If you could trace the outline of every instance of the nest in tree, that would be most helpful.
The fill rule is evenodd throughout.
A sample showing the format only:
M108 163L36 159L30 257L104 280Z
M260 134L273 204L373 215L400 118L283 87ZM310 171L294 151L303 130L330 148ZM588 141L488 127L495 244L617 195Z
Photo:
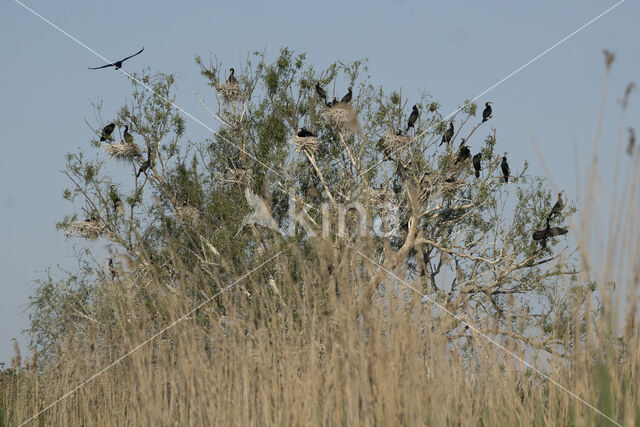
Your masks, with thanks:
M73 223L70 229L67 234L71 236L75 236L76 235L93 240L97 239L100 235L104 233L107 227L105 223L100 220L86 220Z
M386 132L383 137L381 143L383 151L387 156L396 155L409 145L412 139L409 135L398 135L391 132Z
M105 146L105 151L109 154L111 158L114 158L124 160L128 160L140 156L142 152L139 146L133 142L131 143L120 142L120 143L109 144Z
M248 169L236 168L228 167L224 178L227 183L233 184L237 184L245 186L251 182L252 176L252 170Z
M215 87L218 92L222 97L224 101L228 103L240 100L244 96L240 86L237 82L225 82L223 83L216 83Z
M194 223L198 221L200 217L200 213L195 207L189 206L181 206L175 208L176 216L181 220L186 223Z
M304 137L300 137L296 135L291 141L296 147L297 152L303 151L311 155L315 154L321 142L316 137L312 136Z
M360 131L360 126L356 112L350 104L342 103L340 102L330 107L326 106L324 108L324 112L325 116L330 123L332 125L337 128L347 130L353 133Z
M394 195L390 190L385 188L379 189L373 189L370 195L370 200L373 207L378 209L383 210L389 211L394 209Z

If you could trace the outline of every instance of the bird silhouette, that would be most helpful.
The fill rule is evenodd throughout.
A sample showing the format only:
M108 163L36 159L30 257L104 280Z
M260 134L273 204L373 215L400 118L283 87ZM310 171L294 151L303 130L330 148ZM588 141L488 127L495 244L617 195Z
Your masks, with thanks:
M504 181L506 183L508 183L509 176L510 174L510 169L507 160L506 156L503 156L501 165L502 173L503 171Z
M133 139L132 135L128 132L128 125L125 125L125 129L123 133L123 137L125 142L128 144L133 144Z
M486 102L485 104L485 108L483 111L483 118L482 122L484 123L485 122L490 118L492 117L492 108L491 106L492 102Z
M455 163L456 164L472 157L471 154L469 147L465 145L466 140L463 137L460 146Z
M352 98L352 88L351 85L348 89L348 93L341 99L341 103L347 104L351 102Z
M413 128L419 116L419 112L416 105L414 105L411 113L408 120L408 123L406 131L408 132L410 128Z
M110 123L104 127L102 131L100 141L110 140L111 135L115 129L115 125L114 123Z
M480 152L473 156L472 162L475 170L475 174L476 178L480 178L481 165L481 161L482 153Z
M89 67L89 69L94 70L102 69L114 66L116 70L119 70L122 66L123 62L143 52L144 48L144 46L140 51L123 59L110 64L105 65L98 67Z
M303 127L301 127L297 134L297 136L302 138L307 137L315 137L316 135L307 129Z
M561 193L558 193L558 197L557 201L552 208L551 212L549 216L550 217L559 214L563 210L565 206L561 196Z
M227 81L228 83L237 84L238 82L235 76L234 75L235 71L234 68L230 68L230 74Z
M152 166L150 156L150 154L147 159L140 167L136 175L136 179L137 178L143 173L147 174L147 170Z
M446 142L447 143L451 142L452 139L454 134L454 129L453 120L451 120L449 126L449 128L444 132L440 145L441 145Z
M316 93L317 93L320 98L322 98L326 103L327 97L326 91L322 88L318 82L317 82L315 86Z

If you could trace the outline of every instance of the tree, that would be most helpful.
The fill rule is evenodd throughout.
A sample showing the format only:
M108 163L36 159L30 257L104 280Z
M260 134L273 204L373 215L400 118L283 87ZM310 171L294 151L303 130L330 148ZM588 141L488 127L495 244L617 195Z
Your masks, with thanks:
M40 350L52 354L51 344L61 337L59 311L45 309L53 303L82 308L67 327L82 335L96 328L103 333L119 321L110 308L115 302L100 289L123 285L123 294L132 295L156 326L169 323L162 310L168 296L191 308L223 289L226 283L281 250L293 278L304 268L315 268L324 257L336 269L345 263L359 265L353 272L368 279L368 288L358 290L360 313L364 315L378 292L401 285L386 272L391 270L460 318L491 328L496 335L547 351L559 351L556 338L568 328L579 334L567 313L585 302L577 287L574 267L556 252L560 239L551 239L544 248L532 239L532 231L543 228L553 200L543 178L526 175L526 164L508 185L503 183L499 171L502 147L496 130L476 116L477 106L467 100L453 118L456 130L449 144L438 146L450 121L426 93L410 102L399 90L388 93L370 83L366 61L336 62L320 72L306 62L306 56L284 48L272 63L263 52L252 53L236 71L237 82L226 82L226 66L196 58L196 62L213 92L198 99L220 126L208 140L193 142L186 138L184 117L173 106L175 77L147 70L132 79L133 95L110 119L92 125L95 160L81 151L69 154L64 172L72 184L63 196L80 209L57 225L68 233L105 242L113 254L108 271L104 260L94 255L94 265L71 278L82 286L69 286L70 280L47 280L32 299L32 338ZM100 143L101 128L111 120L119 129L127 125L135 143ZM432 321L447 321L451 342L462 342L472 336L464 324L434 309ZM280 230L251 221L251 197L257 197ZM481 179L474 178L470 159L456 160L464 140L474 153L482 152ZM267 267L261 273L277 292L279 304L287 304L286 296L301 290L277 288L278 269ZM317 83L338 100L353 86L353 99L348 103L326 103L314 89ZM253 294L250 284L230 300L213 302L220 313ZM560 277L569 277L575 300L561 299L556 287ZM414 102L421 113L410 136L402 134ZM259 312L267 302L244 301ZM335 299L349 283L335 283ZM383 270L368 262L362 254L380 261ZM303 126L315 136L296 137ZM124 201L124 213L114 207L117 200ZM125 174L115 168L123 165L131 171ZM561 225L565 217L563 213L553 220ZM214 94L216 107L208 106ZM99 103L96 117L103 116ZM299 256L309 264L301 267Z

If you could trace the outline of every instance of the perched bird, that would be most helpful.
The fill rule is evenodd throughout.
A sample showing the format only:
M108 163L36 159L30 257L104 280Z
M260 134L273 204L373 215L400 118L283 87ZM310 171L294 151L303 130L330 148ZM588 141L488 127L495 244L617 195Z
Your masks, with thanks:
M122 201L118 195L117 192L115 185L111 185L110 187L111 191L110 197L113 203L113 208L116 213L120 215L124 214L124 205Z
M125 129L123 133L123 137L125 142L128 144L133 144L133 139L132 135L128 132L128 125L125 125Z
M549 236L550 225L549 222L549 218L547 218L546 221L546 228L541 230L537 230L533 233L532 237L534 241L541 241L541 245L544 249L546 247L547 239Z
M326 103L327 97L326 91L322 88L318 82L317 82L315 86L315 89L319 97L323 99Z
M506 156L503 156L501 165L502 173L503 171L504 181L506 183L508 183L509 176L510 174L510 169L507 160Z
M113 63L98 67L89 67L89 69L94 70L102 69L104 68L111 67L115 67L115 70L119 70L122 66L122 63L127 60L141 53L144 49L144 46L140 51L121 60Z
M332 105L330 106L334 106L338 104L339 102L336 97L334 97L331 103Z
M397 129L395 133L396 136L402 136L402 131L401 129Z
M475 170L475 174L476 178L480 178L481 165L481 161L482 153L480 152L473 156L472 162Z
M151 161L149 157L140 167L137 173L136 178L138 178L139 177L141 173L145 173L145 176L147 171L151 166Z
M492 108L491 106L492 102L486 102L485 104L485 108L483 111L483 118L482 122L484 123L485 122L490 118L492 117Z
M102 131L100 141L103 141L108 140L115 129L115 125L114 123L110 123L104 127Z
M234 68L230 68L230 74L227 81L228 83L237 84L238 82L235 76L234 75L235 71Z
M444 133L442 137L441 144L439 145L441 145L446 142L447 143L451 142L452 139L454 134L454 129L453 120L451 120L450 123L449 127Z
M341 103L347 104L351 102L352 98L352 88L351 85L348 89L348 93L341 99Z
M410 128L414 127L415 123L417 120L419 116L419 112L417 108L417 105L414 105L411 113L408 120L408 123L406 131L408 132Z
M117 271L114 266L114 263L112 258L109 258L108 261L108 267L111 274L112 280L116 280L115 279L117 275Z
M316 135L307 129L303 127L301 127L297 134L297 136L302 138L307 137L315 137Z
M550 217L554 215L558 214L565 208L564 203L561 196L561 193L558 193L558 197L557 201L553 207L549 216Z
M465 145L466 140L463 137L462 139L455 163L456 164L472 157L471 154L469 147Z
M632 154L633 156L633 151L635 144L635 133L633 128L630 127L628 128L629 132L629 140L627 148L627 154L631 156Z

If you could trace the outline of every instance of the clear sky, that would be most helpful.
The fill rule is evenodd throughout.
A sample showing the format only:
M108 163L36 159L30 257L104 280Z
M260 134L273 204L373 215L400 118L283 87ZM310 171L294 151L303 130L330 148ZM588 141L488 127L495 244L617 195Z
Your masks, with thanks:
M145 52L124 65L132 73L148 66L154 71L178 73L178 104L214 128L216 124L193 97L197 91L211 95L193 60L197 53L206 59L213 54L227 66L237 65L249 51L265 48L272 57L283 45L308 54L308 60L319 68L337 60L368 59L372 81L390 90L402 88L404 96L426 89L443 105L443 114L451 111L467 98L471 99L617 2L584 0L523 2L509 1L450 1L428 2L414 0L301 2L297 1L113 1L105 2L24 0L26 4L105 57L116 60L145 47ZM94 122L90 102L103 99L105 117L113 113L131 92L126 76L111 69L90 72L87 68L104 62L11 0L2 0L0 7L0 54L2 58L0 121L2 128L0 159L0 331L0 362L11 358L11 338L17 337L25 349L21 331L29 325L23 311L37 279L44 276L44 268L57 264L73 269L73 248L79 244L55 230L55 222L73 210L60 196L68 184L60 171L64 165L64 154L80 147L89 150L88 141L91 134L84 121ZM609 86L601 162L606 186L614 170L613 148L617 146L620 108L616 102L630 81L640 82L640 33L637 22L640 12L639 3L629 0L484 96L477 102L494 101L494 119L500 150L508 151L512 171L520 171L526 158L534 174L545 175L528 135L530 127L544 153L554 181L575 201L578 172L581 179L591 151L604 77L603 47L616 53ZM626 119L640 133L640 93L633 93ZM188 136L194 141L208 136L205 129L193 121L187 121Z

